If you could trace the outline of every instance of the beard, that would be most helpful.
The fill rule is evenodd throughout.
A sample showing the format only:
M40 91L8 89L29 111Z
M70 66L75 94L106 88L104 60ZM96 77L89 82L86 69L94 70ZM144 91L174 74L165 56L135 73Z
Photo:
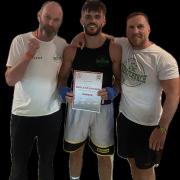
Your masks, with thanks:
M97 35L101 32L102 28L103 27L99 27L95 24L90 24L86 26L84 24L83 27L84 31L87 35L92 36L96 36ZM96 29L96 31L91 31L87 29L92 28L89 26L93 25Z
M132 36L128 38L130 42L133 46L135 48L136 48L140 49L144 47L144 43L146 42L146 37L141 35L135 35L133 36Z
M45 24L40 23L40 29L45 32L48 37L51 37L57 34L58 33L58 29L55 29L54 27L47 25L43 25Z

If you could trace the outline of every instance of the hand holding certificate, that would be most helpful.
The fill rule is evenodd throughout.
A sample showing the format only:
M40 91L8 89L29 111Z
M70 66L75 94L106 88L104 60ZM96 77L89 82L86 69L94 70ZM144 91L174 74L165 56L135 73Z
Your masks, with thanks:
M97 93L102 87L103 73L96 72L78 71L74 71L74 81L73 88L74 98L72 106L73 109L76 109L88 111L100 112L101 101L101 97L97 95Z

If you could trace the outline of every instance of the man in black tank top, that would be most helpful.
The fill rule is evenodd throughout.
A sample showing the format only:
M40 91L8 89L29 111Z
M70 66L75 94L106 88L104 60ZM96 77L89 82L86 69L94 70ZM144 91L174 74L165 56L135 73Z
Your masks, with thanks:
M120 46L116 44L109 39L102 33L102 29L106 22L105 13L106 15L106 7L101 1L89 0L84 3L82 9L80 22L84 29L86 42L84 50L70 45L65 49L61 68L59 74L59 93L62 99L68 102L68 110L64 136L64 150L70 153L69 166L70 164L70 179L80 180L80 177L83 159L83 154L85 143L89 140L89 145L98 158L98 169L100 180L112 180L113 164L112 162L114 150L114 127L113 100L118 94L120 90L120 72L121 50ZM98 91L98 96L100 96L102 101L100 113L80 110L72 109L71 104L73 97L73 90L67 87L67 81L71 72L75 70L82 71L103 72L102 90Z

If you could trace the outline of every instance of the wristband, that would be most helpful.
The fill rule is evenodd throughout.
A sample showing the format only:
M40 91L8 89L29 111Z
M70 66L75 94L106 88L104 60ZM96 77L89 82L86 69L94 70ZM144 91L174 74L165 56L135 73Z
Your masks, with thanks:
M114 100L114 99L118 94L118 93L114 87L106 87L106 90L108 94L108 100L112 100L110 101Z
M67 102L66 101L66 97L65 99L67 92L70 92L72 90L70 88L63 86L65 87L60 87L58 91L59 93L59 95L63 103Z

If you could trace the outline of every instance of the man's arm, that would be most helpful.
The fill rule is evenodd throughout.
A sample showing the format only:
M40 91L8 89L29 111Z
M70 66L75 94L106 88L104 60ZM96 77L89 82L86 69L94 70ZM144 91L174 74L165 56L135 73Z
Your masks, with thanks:
M68 86L67 85L67 81L71 72L72 64L75 56L76 50L76 48L71 45L68 45L65 49L63 55L63 59L61 67L59 72L58 79L58 87Z
M180 87L179 78L174 78L176 79L165 80L161 80L160 82L164 92L165 92L165 100L163 106L163 112L160 119L159 126L160 127L155 128L150 137L149 142L149 148L158 151L162 149L163 149L166 138L168 128L172 120L177 108L179 103L180 91Z
M78 48L76 48L71 45L70 45L66 47L63 54L63 59L62 63L58 76L58 88L59 94L62 100L62 102L67 102L65 101L71 102L72 100L73 95L71 90L68 86L67 88L67 82L71 72L72 66L73 61L75 56L76 50Z
M163 106L163 112L159 123L160 127L162 127L166 129L168 129L169 125L171 121L172 120L177 108L179 103L180 93L180 83L179 78L174 78L176 79L165 80L161 80L160 82L162 87L165 94L165 100Z
M30 39L28 43L28 47L26 52L21 56L19 61L15 66L11 67L7 67L7 69L5 73L5 77L6 81L9 86L13 86L19 81L22 79L25 73L31 59L32 59L36 52L39 47L39 42L35 39Z
M115 43L113 42L115 41L111 41L110 46L110 54L112 61L112 68L115 80L114 78L114 80L113 85L118 93L120 92L121 88L121 64L122 50L120 46L121 45L119 45Z
M117 43L116 45L112 39L110 45L109 49L110 55L112 62L112 67L114 78L113 80L112 78L113 83L113 87L108 87L104 88L98 92L98 95L100 95L103 101L104 100L112 100L120 93L121 89L121 58L122 52L121 48Z

